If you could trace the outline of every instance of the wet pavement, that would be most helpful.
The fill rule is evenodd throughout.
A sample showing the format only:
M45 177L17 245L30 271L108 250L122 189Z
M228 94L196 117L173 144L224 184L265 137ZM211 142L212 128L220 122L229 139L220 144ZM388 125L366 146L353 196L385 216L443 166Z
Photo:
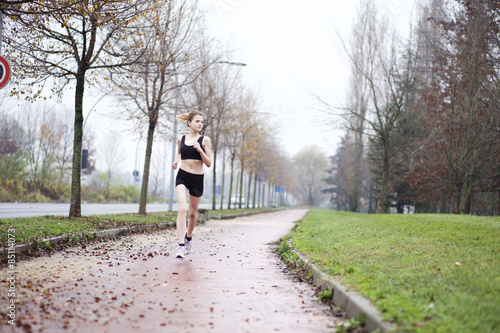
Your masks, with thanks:
M114 241L90 244L83 248L73 248L50 256L17 263L15 326L7 323L7 287L8 268L1 270L2 292L0 296L1 332L239 332L334 332L339 319L332 316L328 307L318 302L312 286L294 279L272 251L272 243L286 235L293 226L293 222L304 216L307 210L288 210L225 220L211 220L195 228L192 253L181 259L175 258L175 229L147 235L127 236Z

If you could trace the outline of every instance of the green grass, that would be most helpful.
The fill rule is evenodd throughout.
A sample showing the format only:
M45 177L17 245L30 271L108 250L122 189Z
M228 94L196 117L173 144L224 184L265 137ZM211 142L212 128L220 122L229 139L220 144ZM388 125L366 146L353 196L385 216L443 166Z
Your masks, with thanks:
M25 218L0 219L0 243L4 245L7 241L8 229L13 229L15 237L16 244L28 243L35 240L67 234L85 233L102 230L144 224L150 224L173 221L175 220L174 213L151 213L145 216L141 216L137 214L125 214L107 215L91 216L74 219L62 216L51 216L53 215Z
M500 332L500 218L457 215L375 215L335 212L327 210L312 210L292 235L293 247L310 257L314 263L341 283L370 299L381 312L384 319L398 325L398 332Z
M53 215L25 218L0 219L0 244L7 244L8 229L14 229L15 240L17 244L27 243L46 238L68 234L86 233L101 230L146 224L153 224L165 222L175 222L177 214L177 212L154 212L144 216L133 213L108 215L102 215L88 216L76 219L70 219L64 216L51 216ZM236 209L234 210L210 210L208 215L216 217L220 215L237 214L245 212L258 212L265 209Z

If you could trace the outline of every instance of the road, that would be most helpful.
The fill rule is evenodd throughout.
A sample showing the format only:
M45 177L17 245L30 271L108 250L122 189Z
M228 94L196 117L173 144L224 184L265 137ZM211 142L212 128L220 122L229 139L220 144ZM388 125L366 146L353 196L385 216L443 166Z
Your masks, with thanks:
M155 234L127 236L115 241L94 244L61 252L48 257L42 257L17 263L15 283L17 288L15 313L17 317L14 326L6 323L7 295L5 288L0 296L1 332L236 332L334 332L338 318L332 316L327 306L317 301L313 287L306 283L298 282L289 274L273 252L271 243L284 236L293 226L293 222L304 216L306 210L288 210L226 220L212 220L196 227L193 242L193 252L183 259L175 258L175 230L162 231ZM7 268L1 271L3 281L10 275Z
M0 203L0 219L5 218L13 218L28 217L50 215L65 216L69 214L70 203ZM139 204L111 204L89 203L82 203L81 207L82 211L82 215L101 215L108 214L131 213L138 212L139 208ZM147 212L168 211L168 204L147 204ZM211 209L211 204L201 204L199 208ZM177 204L173 204L173 210L177 210Z

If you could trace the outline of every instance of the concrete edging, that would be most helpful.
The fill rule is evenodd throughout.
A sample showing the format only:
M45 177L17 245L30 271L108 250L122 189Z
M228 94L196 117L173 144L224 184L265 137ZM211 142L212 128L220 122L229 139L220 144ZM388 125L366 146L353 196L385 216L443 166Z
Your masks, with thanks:
M231 219L239 217L254 215L264 213L274 212L277 210L269 209L268 210L264 210L256 212L248 212L231 214L223 215L210 216L210 219L218 219L222 220L227 219Z
M71 237L84 236L92 236L99 239L106 238L115 237L120 235L154 228L159 230L164 229L170 226L174 227L176 222L162 222L164 223L138 225L126 228L119 228L94 231L86 233L66 234L54 237L41 239L38 243L41 244L48 242L52 247L58 244L67 242ZM221 215L212 217L209 214L207 209L200 209L198 212L198 223L203 223L210 219L227 219L249 215L270 212L275 210L268 210L256 212L249 212L225 215ZM19 244L14 247L16 254L22 254L34 250L34 243L28 243L26 244ZM8 252L8 248L0 247L0 258Z
M115 237L119 235L136 232L153 228L158 230L165 229L169 226L174 226L176 222L163 222L165 223L151 224L139 225L131 227L125 228L119 228L104 230L102 230L85 233L67 234L59 236L48 238L41 239L38 243L40 244L48 242L51 246L67 242L71 237L82 236L92 236L99 239L106 238ZM19 244L14 247L16 254L21 254L25 252L28 252L34 249L33 243L29 243L27 244ZM8 248L1 247L0 250L0 255L5 254L8 250Z
M311 271L313 276L313 284L323 290L333 290L333 302L345 310L348 318L353 318L359 316L362 312L367 317L363 329L370 332L380 329L383 332L389 332L396 329L396 326L390 323L383 321L379 311L370 304L370 301L355 292L349 290L344 286L330 278L328 275L321 271L300 253L290 248L291 252L296 254L302 263L303 267L306 271Z

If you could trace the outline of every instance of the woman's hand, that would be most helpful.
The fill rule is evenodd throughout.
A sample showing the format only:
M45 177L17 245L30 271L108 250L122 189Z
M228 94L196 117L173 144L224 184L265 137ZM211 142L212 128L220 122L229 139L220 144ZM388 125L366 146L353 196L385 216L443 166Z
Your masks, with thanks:
M172 164L172 169L175 170L177 169L178 163L179 162L175 162L173 163Z
M201 153L202 150L198 141L197 141L193 143L193 148L197 150L197 151Z

